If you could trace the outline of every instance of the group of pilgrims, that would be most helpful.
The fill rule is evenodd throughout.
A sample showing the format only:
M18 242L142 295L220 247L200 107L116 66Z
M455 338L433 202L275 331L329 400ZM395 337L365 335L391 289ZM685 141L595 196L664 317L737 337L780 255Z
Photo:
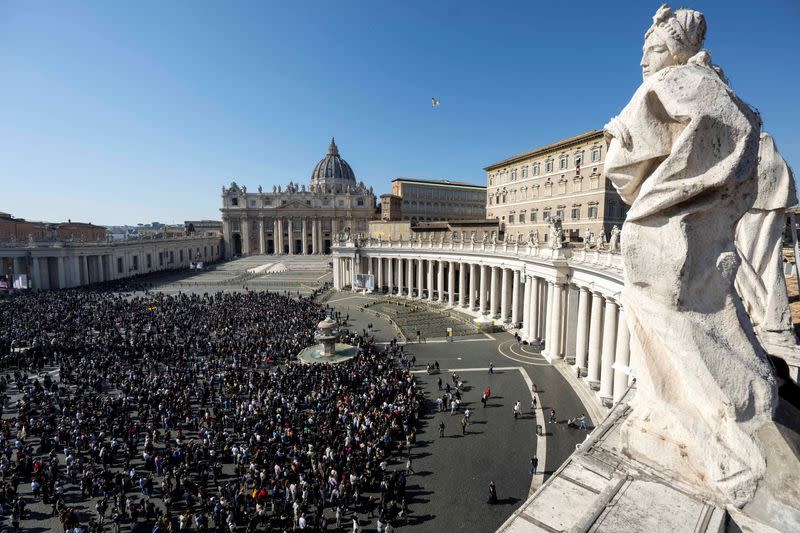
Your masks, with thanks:
M79 289L22 295L0 303L0 529L23 530L35 521L60 519L65 532L120 531L321 531L347 528L348 532L375 522L379 530L390 532L408 516L405 469L395 467L410 456L423 399L395 342L379 349L372 337L343 331L343 340L358 347L358 356L341 364L301 364L296 353L313 343L315 327L327 314L313 293L309 297L251 291L197 295Z

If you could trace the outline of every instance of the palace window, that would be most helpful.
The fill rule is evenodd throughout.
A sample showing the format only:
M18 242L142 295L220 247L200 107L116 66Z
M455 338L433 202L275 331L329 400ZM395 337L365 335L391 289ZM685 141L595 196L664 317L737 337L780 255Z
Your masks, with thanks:
M596 219L598 216L598 209L596 205L590 205L588 209L588 218L591 219Z
M547 221L550 217L551 210L550 208L546 208L544 209L543 210L543 215L542 219L543 221Z
M577 167L581 165L582 163L582 154L577 154L579 155L575 155L574 159L575 161L575 166Z
M571 218L574 220L579 220L580 218L580 206L573 206L571 210Z
M549 181L545 183L545 189L544 193L545 197L549 197L552 196L552 182Z
M532 167L532 172L533 176L538 176L540 173L540 163L534 163Z
M513 224L515 219L515 215L513 214L509 214L508 217L508 222L509 224Z
M532 189L532 198L538 198L539 196L539 191L540 187L537 183L537 185L534 185Z
M512 170L511 173L511 181L516 181L517 177L517 172L516 170Z
M568 166L568 157L566 156L562 156L559 162L559 166L560 170L565 170Z
M545 172L547 173L551 173L553 170L553 162L552 160L548 160L545 165Z
M581 192L582 188L582 178L581 178L577 176L573 179L573 192Z
M591 161L594 162L600 161L601 155L601 149L602 148L598 147L591 150Z
M538 213L536 210L532 210L532 211L530 214L530 222L533 223L537 222L537 219Z
M599 176L597 175L593 175L590 179L590 189L595 190L599 188Z
M519 216L519 223L521 224L525 223L525 217L526 219L525 213L520 213Z
M566 185L567 181L562 174L561 180L559 182L558 188L559 194L566 194Z
M263 206L268 206L272 205L272 200L268 198L264 198L266 199L263 199Z
M563 207L559 207L556 211L556 216L561 219L564 220L564 209Z
M522 167L522 179L527 178L528 173L528 169L527 165Z

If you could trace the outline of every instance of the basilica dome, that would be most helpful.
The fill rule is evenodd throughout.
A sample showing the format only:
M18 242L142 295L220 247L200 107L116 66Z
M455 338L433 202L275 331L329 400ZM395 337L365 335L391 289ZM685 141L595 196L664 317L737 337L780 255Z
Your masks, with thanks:
M312 189L317 187L328 188L333 191L340 191L356 184L354 172L348 163L340 157L338 149L334 139L332 139L328 149L327 155L317 164L312 173L311 180Z

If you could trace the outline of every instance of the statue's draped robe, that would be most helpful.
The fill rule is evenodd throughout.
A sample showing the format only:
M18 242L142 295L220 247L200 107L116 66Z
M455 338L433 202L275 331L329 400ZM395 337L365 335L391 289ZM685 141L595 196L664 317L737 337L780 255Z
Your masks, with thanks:
M762 343L795 344L783 267L782 246L786 209L797 203L794 178L790 169L778 151L773 139L768 133L762 133L759 146L758 181L756 197L752 206L739 222L736 229L736 245L740 252L742 261L736 280L736 288L741 296Z
M753 435L771 416L775 402L774 380L734 287L739 259L733 242L736 223L754 202L760 123L754 112L739 100L711 68L692 64L666 68L646 79L622 112L605 127L611 139L605 163L606 172L625 202L631 205L622 233L626 277L622 300L631 333L632 361L638 361L638 389L633 405L629 446L632 454L675 455L675 460L664 459L675 475L696 479L739 505L748 500L766 469L761 449ZM657 436L635 439L634 432Z

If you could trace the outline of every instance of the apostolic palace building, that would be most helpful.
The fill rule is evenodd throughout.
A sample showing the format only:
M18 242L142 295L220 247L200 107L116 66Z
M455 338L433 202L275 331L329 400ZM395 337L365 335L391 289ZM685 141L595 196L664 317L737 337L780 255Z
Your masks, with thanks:
M351 166L340 155L336 142L332 139L326 156L320 160L312 172L309 187L291 182L284 188L274 186L272 192L266 192L259 186L257 192L248 192L246 187L231 183L230 187L222 188L222 216L225 257L254 254L285 254L289 255L330 254L333 236L341 232L365 233L368 229L368 222L375 217L376 199L372 189L357 181Z

